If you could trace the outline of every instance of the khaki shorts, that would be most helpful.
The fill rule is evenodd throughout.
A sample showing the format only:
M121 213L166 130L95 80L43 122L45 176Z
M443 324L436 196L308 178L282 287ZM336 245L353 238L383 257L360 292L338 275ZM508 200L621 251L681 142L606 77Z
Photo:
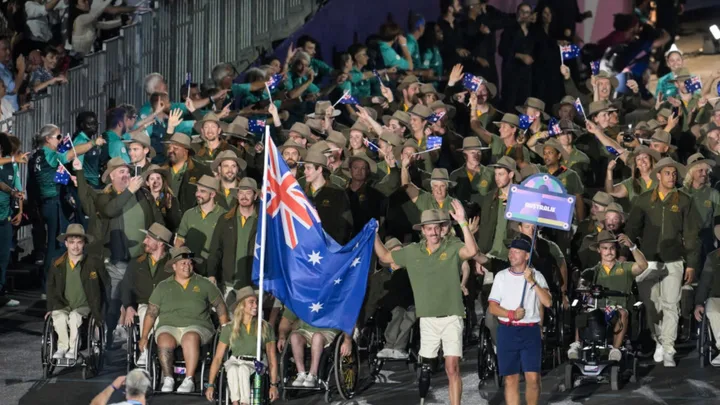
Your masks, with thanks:
M319 332L313 332L303 329L298 329L293 332L305 338L307 347L311 347L312 339L314 333L321 333L325 340L324 347L328 347L333 342L337 335L337 331L331 330L323 330Z
M456 316L438 317L420 317L420 346L419 355L425 358L436 358L442 343L444 357L451 356L462 357L462 347L464 323L462 317L455 315Z
M211 342L214 336L214 333L208 329L201 326L175 327L169 326L162 326L157 328L155 334L156 343L158 338L163 332L173 336L178 346L181 344L182 338L185 334L192 332L196 333L200 336L201 346Z

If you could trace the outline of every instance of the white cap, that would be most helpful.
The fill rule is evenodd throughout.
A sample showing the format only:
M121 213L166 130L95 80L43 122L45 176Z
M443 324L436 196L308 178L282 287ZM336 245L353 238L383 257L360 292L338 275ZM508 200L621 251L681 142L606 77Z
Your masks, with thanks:
M679 49L675 43L673 43L670 48L665 54L665 58L667 58L671 53L676 52L683 56L683 52Z

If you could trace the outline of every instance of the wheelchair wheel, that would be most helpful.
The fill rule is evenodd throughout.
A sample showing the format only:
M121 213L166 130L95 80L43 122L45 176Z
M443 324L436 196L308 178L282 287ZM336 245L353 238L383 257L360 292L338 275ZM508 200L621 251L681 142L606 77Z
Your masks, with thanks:
M698 352L700 360L700 367L703 368L710 362L711 352L711 341L709 323L706 314L703 314L700 326L700 335L698 341Z
M43 377L47 379L51 377L55 368L52 357L56 348L57 344L53 326L52 317L48 316L45 322L42 339L41 348L41 359L43 370Z
M610 371L610 380L611 390L614 391L618 391L620 387L620 372L619 374L620 367L616 365L612 365Z
M382 349L383 345L382 332L379 326L373 325L368 328L367 345L368 364L371 376L375 377L379 375L384 363L383 359L377 359L377 353Z
M88 321L87 344L87 350L86 363L83 368L82 373L84 379L90 378L99 374L104 365L104 339L105 333L103 324L98 324L95 319L91 316Z
M344 339L337 339L334 351L334 372L335 382L339 393L343 400L350 400L355 394L359 380L359 353L357 345L353 340L352 345L350 356L343 357L340 352Z
M559 391L563 392L572 390L574 386L575 374L575 368L573 364L565 364L564 373L564 386L561 386L561 388L564 388Z
M281 398L284 402L289 398L294 398L298 392L294 390L288 390L285 388L291 386L292 382L297 374L297 370L292 353L289 336L288 337L280 358L279 370L280 386L280 392Z
M136 315L133 322L133 326L127 327L127 338L126 343L127 357L127 371L128 373L133 369L137 367L136 361L140 355L138 344L139 340L139 319Z
M149 334L147 346L148 353L146 365L145 367L150 375L151 379L151 388L153 392L160 391L160 386L162 374L160 365L159 360L156 354L157 347L153 333Z

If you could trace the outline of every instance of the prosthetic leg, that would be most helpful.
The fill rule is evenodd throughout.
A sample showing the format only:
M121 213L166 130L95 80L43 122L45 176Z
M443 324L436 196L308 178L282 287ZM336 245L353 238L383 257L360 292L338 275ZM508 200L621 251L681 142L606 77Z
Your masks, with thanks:
M430 387L430 383L432 372L432 368L431 361L434 359L429 359L421 358L421 362L420 367L421 367L419 379L418 379L420 399L420 404L423 405L424 404L424 400L428 392Z

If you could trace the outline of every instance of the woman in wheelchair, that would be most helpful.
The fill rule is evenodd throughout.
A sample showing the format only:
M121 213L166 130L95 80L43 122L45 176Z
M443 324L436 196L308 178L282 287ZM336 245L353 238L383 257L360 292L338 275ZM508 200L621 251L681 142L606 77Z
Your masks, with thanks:
M596 242L590 245L590 249L599 253L601 259L599 263L593 267L583 271L581 275L582 281L593 286L600 286L606 289L631 294L633 279L647 269L648 264L644 255L630 240L626 235L622 234L616 236L608 231L601 231L596 238ZM609 353L608 360L613 361L620 361L622 357L621 346L628 328L628 297L607 297L599 300L597 307L612 311L617 311L619 319L614 326L613 346ZM580 342L578 329L576 329L576 340L570 346L567 357L572 360L579 359L582 346ZM628 247L633 255L635 262L618 262L617 255L620 245Z
M58 258L52 265L48 274L47 289L47 311L45 318L52 317L53 327L57 336L57 350L53 355L53 359L58 360L66 359L75 361L77 355L76 350L79 329L87 316L91 314L98 324L102 324L102 305L104 299L105 272L103 262L97 257L84 254L85 244L92 242L92 236L86 234L81 224L70 224L67 229L66 233L60 235L56 238L65 245L67 252Z
M314 327L301 320L289 309L285 308L279 327L278 351L282 352L289 334L293 356L298 373L292 384L293 387L315 388L318 384L318 374L322 355L325 348L331 345L338 333L343 333L344 339L340 352L342 357L350 356L352 349L352 338L337 329L323 329ZM305 347L311 347L311 360L309 372L305 372Z
M209 401L214 401L215 381L226 352L229 346L231 354L224 364L229 392L230 399L233 405L241 404L246 405L250 404L251 388L251 377L255 369L256 350L257 344L258 300L252 287L248 286L237 291L236 306L233 311L233 321L222 328L210 371L207 388L205 395ZM272 402L279 398L278 385L278 364L275 346L275 335L272 327L268 322L262 321L262 341L270 371L270 381L269 398Z
M150 296L139 346L140 351L147 349L150 331L154 326L156 319L159 319L155 335L160 366L162 370L162 392L172 392L175 384L173 369L174 359L174 352L177 346L181 346L186 369L185 378L176 392L187 393L195 392L194 377L200 355L200 347L212 341L214 334L214 326L210 316L211 308L215 309L221 325L229 322L227 309L219 289L209 280L194 273L192 264L198 260L187 247L171 249L170 258L164 266L164 271L174 273L174 275L159 283Z

